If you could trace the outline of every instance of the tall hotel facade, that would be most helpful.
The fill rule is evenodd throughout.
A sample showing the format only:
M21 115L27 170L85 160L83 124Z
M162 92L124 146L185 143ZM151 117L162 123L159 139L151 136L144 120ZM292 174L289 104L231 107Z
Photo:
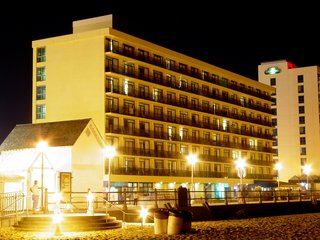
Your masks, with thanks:
M279 175L280 180L286 181L295 176L299 176L303 175L303 167L307 164L311 166L312 170L311 174L320 175L320 132L320 102L319 98L320 94L320 68L317 66L301 67L297 67L292 63L285 60L267 62L261 63L258 67L259 81L270 86L275 87L276 91L274 95L275 101L272 107L277 114L271 118L275 127L274 132L276 139L274 143L275 155L275 162L282 162L283 168Z
M33 123L37 123L87 118L91 118L104 138L106 144L116 146L117 154L111 161L111 185L117 188L138 189L145 192L152 188L176 188L182 185L190 186L192 171L196 190L215 190L227 187L234 188L240 181L234 161L241 157L247 160L246 175L243 183L275 180L274 164L272 154L272 112L271 108L273 87L261 83L154 44L119 31L112 28L112 15L73 22L73 34L33 41ZM189 153L196 153L198 157L193 169L187 160ZM105 159L104 185L106 185L108 170L108 159Z

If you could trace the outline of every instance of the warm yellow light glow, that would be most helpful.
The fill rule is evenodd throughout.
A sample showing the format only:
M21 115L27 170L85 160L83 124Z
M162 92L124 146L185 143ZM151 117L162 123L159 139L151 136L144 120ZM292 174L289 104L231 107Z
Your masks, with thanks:
M282 170L283 166L281 162L277 162L275 165L275 168L277 171Z
M37 149L42 152L46 150L48 147L48 143L45 141L40 141L36 146Z
M197 155L195 154L189 154L187 158L189 164L190 164L194 165L197 161Z
M140 216L142 219L142 226L145 224L146 218L148 214L148 209L144 208L140 208L142 209L138 212L140 212Z
M309 174L312 170L311 165L307 164L302 167L303 171L304 174L309 175Z
M246 160L242 158L237 158L239 159L235 161L236 167L239 169L244 169L246 166Z
M148 209L144 208L140 208L142 209L138 212L140 212L140 217L144 218L147 217L148 213Z
M53 223L58 224L62 222L63 220L63 215L59 213L57 213L53 215Z
M106 146L105 149L105 156L110 159L114 157L116 155L116 151L115 147L111 146Z
M62 201L62 196L61 192L56 192L54 195L54 200L56 203L60 203L61 199Z

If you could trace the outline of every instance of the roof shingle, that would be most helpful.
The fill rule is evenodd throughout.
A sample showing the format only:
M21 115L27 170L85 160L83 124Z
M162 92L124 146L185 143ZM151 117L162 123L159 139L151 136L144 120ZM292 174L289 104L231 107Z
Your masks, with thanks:
M30 124L26 124L16 125L0 146L0 151L5 151L30 148L35 148L38 142L42 140L46 141L50 147L63 146L72 146L76 141L85 128L88 124L91 119L81 119L79 120L73 120L53 122Z

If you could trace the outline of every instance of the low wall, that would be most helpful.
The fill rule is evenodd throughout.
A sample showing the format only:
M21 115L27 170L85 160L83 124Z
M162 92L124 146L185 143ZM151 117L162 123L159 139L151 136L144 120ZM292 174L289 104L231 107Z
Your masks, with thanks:
M320 212L320 201L312 203L311 201L305 201L300 202L292 202L260 203L241 204L221 205L212 205L207 207L203 206L195 206L188 209L193 213L192 221L202 221L219 220L236 219L258 217L265 217L270 216L285 215L307 213L313 213ZM121 210L109 211L110 215L115 217L120 220L124 220L125 215L125 222L140 222L141 220L138 210L129 210L124 214ZM149 209L149 216L146 220L146 222L153 222L153 214L155 209Z
M193 221L219 220L231 219L244 218L261 217L283 215L320 212L320 201L315 202L308 201L304 202L286 202L268 203L244 204L222 205L215 205L209 206L209 209L205 207L192 207L193 217Z

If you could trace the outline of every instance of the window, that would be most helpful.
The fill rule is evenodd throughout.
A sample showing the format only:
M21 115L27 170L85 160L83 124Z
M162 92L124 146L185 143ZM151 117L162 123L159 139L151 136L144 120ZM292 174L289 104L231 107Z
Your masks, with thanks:
M127 158L124 158L125 165L125 169L126 173L132 173L133 170L135 166L134 163L134 158L130 158L126 157Z
M45 47L40 47L42 48L37 48L37 62L45 62L46 60L46 51Z
M132 56L134 53L134 47L124 44L123 45L123 54L127 56Z
M153 91L153 100L159 102L161 102L163 99L163 91L160 89L155 88Z
M167 132L169 141L170 140L172 140L176 138L176 127L172 126L168 126L168 131Z
M206 81L209 79L209 73L206 71L202 71L202 79Z
M153 56L153 60L156 65L162 65L162 57L158 55L154 54Z
M306 164L307 160L306 158L300 158L300 162L302 166Z
M179 71L182 73L186 73L187 71L187 65L185 64L179 63Z
M176 113L175 110L168 109L167 112L167 121L171 122L175 122Z
M46 80L46 68L44 67L38 67L37 69L37 73L36 80L38 81L42 81Z
M145 51L141 49L138 49L138 58L142 60L149 60L149 52Z
M270 84L271 86L275 86L276 84L276 78L271 78L270 80Z
M299 114L305 113L305 111L304 106L299 106Z
M168 163L168 168L169 172L175 172L177 169L177 163L178 162L174 161L169 160Z
M306 143L306 138L304 137L300 137L300 145L305 145Z
M304 96L298 96L298 102L300 103L304 103Z
M36 93L36 100L42 100L46 99L46 86L37 86Z
M299 124L305 124L305 117L304 116L300 116L299 119Z
M36 119L45 119L46 117L46 105L44 104L40 104L36 106Z
M302 75L298 75L297 77L298 83L303 83L304 81L304 76Z
M277 120L278 119L274 118L272 120L272 126L276 126L277 124Z
M154 79L153 80L157 83L162 83L162 81L163 77L162 72L154 70L153 73L153 77Z
M301 134L305 134L306 132L305 127L301 126L303 127L299 127L299 133Z
M277 129L275 128L273 129L272 130L273 136L277 136Z
M305 147L301 147L300 150L300 155L306 155L306 148Z
M299 85L298 88L298 93L304 93L304 86L303 85Z

